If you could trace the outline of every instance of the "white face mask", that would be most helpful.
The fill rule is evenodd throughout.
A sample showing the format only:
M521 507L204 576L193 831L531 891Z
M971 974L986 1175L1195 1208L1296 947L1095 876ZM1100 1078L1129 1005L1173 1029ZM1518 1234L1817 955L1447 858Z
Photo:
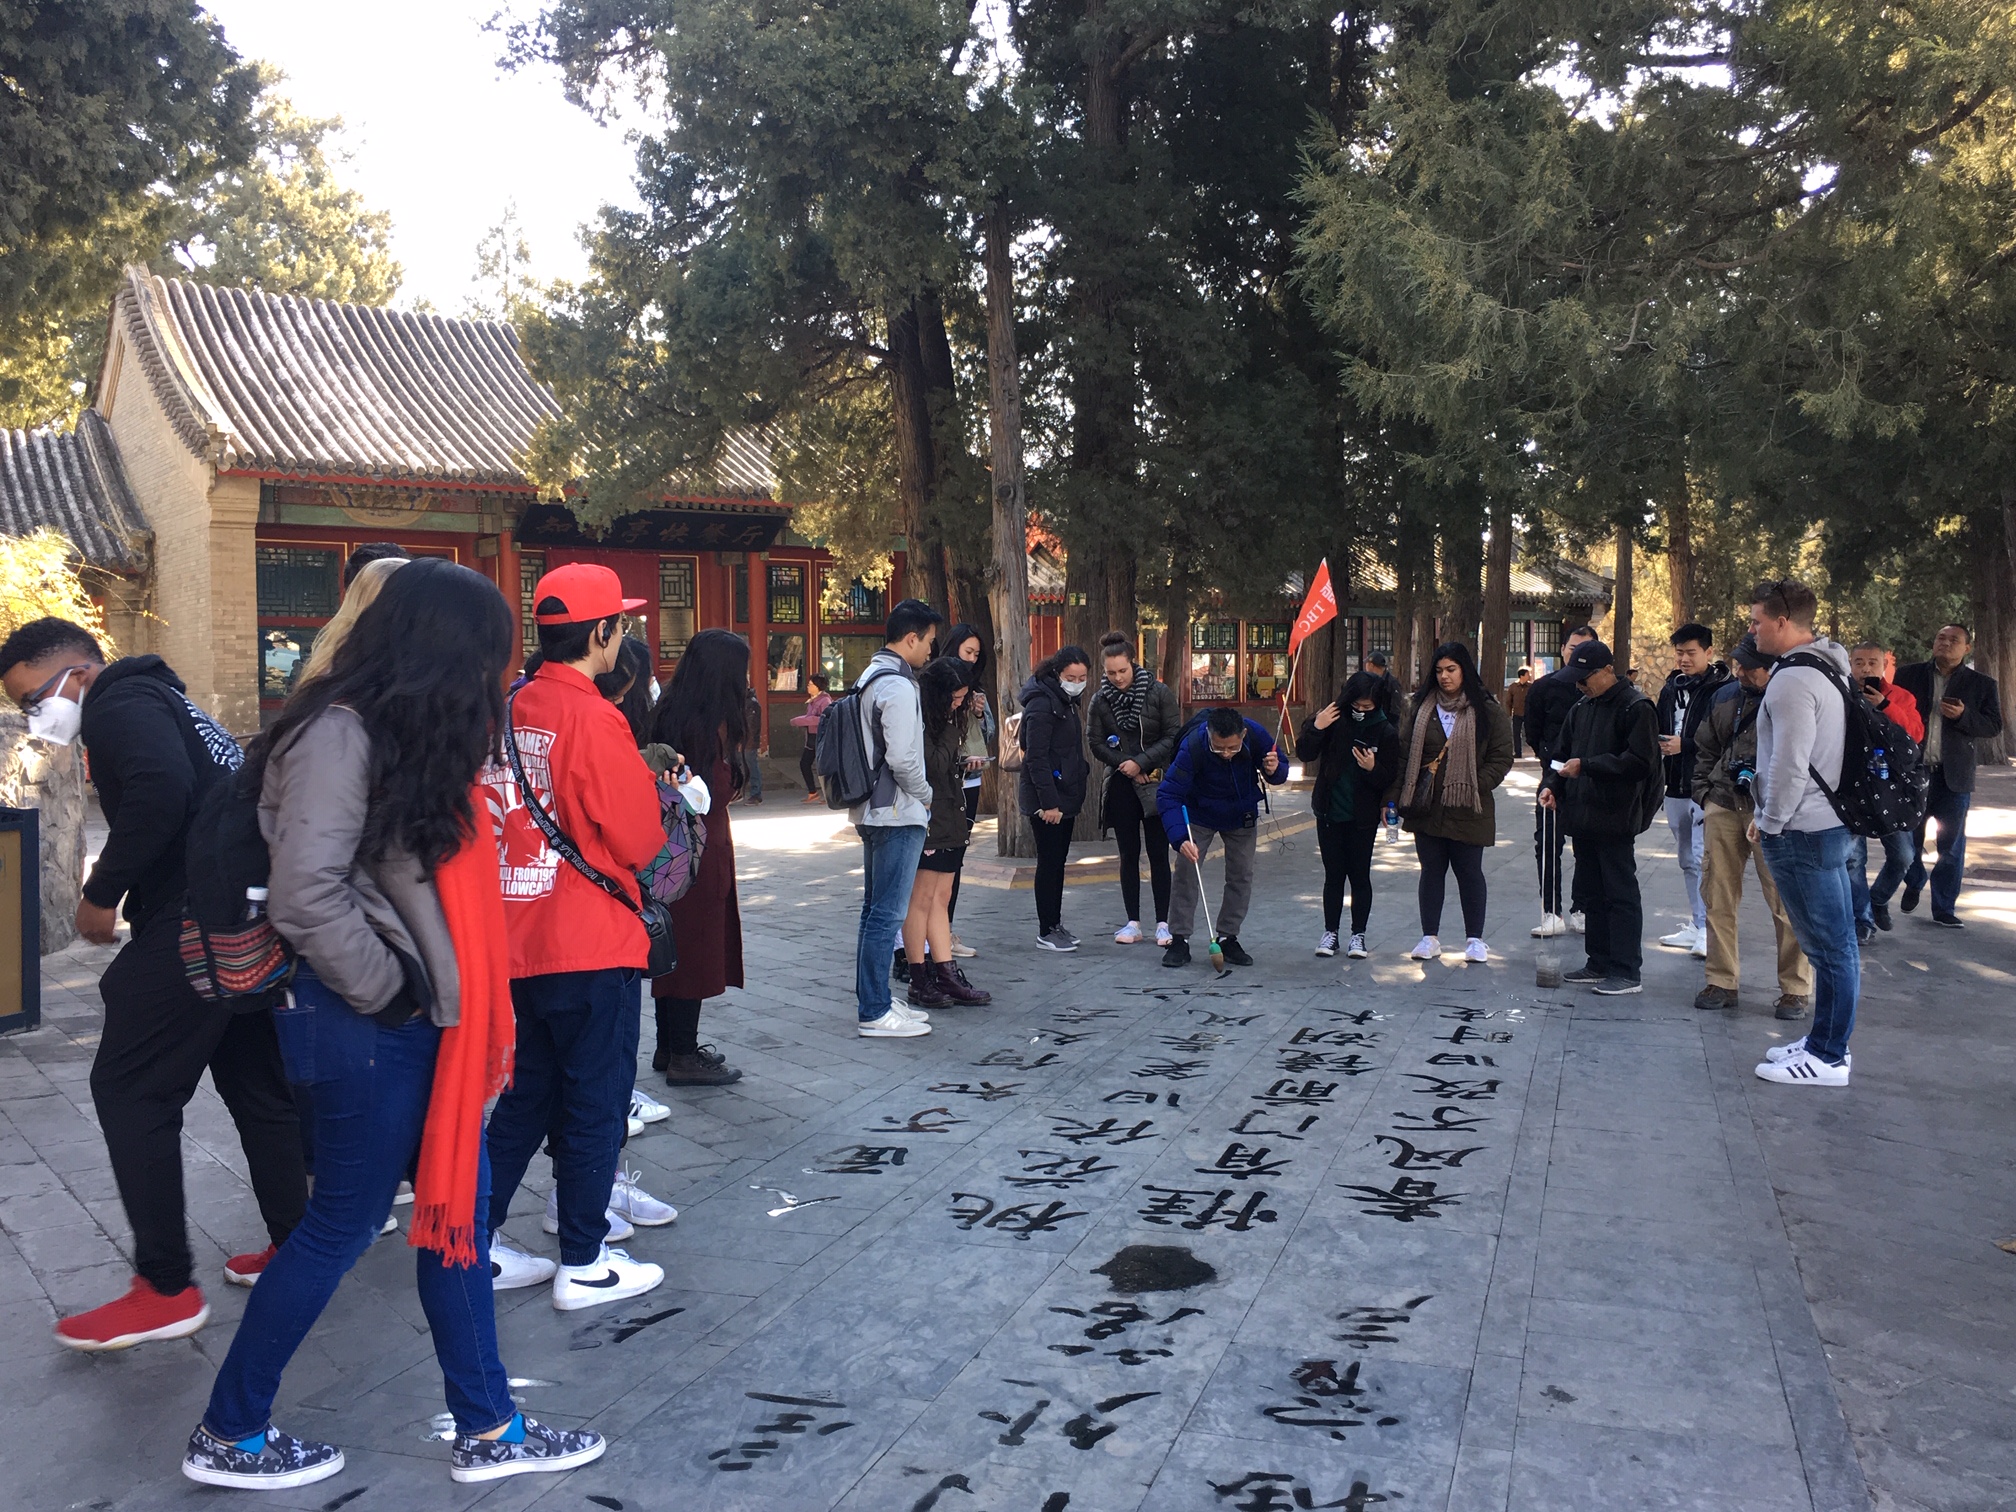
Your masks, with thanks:
M51 693L41 700L27 721L29 735L53 744L66 745L78 737L81 729L81 703L60 696L63 688L72 674L67 672Z
M1089 684L1083 681L1061 681L1060 686L1067 696L1074 699L1082 695Z

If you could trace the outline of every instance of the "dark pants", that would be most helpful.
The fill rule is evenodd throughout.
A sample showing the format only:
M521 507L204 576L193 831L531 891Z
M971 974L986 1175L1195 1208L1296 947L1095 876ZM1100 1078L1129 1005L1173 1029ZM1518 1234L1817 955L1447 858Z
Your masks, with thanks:
M1351 909L1351 934L1363 934L1368 926L1372 901L1371 860L1379 824L1338 823L1319 818L1316 825L1319 850L1324 868L1323 906L1324 928L1329 933L1339 933L1345 887L1349 882Z
M1578 907L1584 914L1589 969L1609 977L1638 982L1642 968L1642 904L1635 867L1634 838L1579 836L1573 837Z
M197 997L184 975L179 956L180 916L171 910L149 921L107 967L100 984L106 1015L89 1083L111 1166L134 1236L134 1269L162 1294L178 1294L190 1284L194 1262L186 1234L181 1144L184 1111L207 1069L237 1128L256 1200L272 1243L283 1243L301 1219L307 1196L300 1129L269 1011L240 1014Z
M1882 836L1878 842L1885 858L1873 885L1867 879L1869 840L1859 836L1853 838L1853 852L1849 866L1852 896L1857 924L1874 928L1873 905L1888 903L1907 873L1916 855L1914 836L1906 830Z
M488 1218L491 1231L501 1227L530 1160L544 1138L552 1135L562 1264L577 1266L593 1263L608 1230L605 1215L625 1134L630 1095L635 1078L639 1028L637 968L609 968L520 978L510 983L518 1032L513 1079L492 1112L486 1140L494 1179Z
M1105 816L1115 835L1119 860L1120 883L1127 920L1141 920L1139 860L1145 836L1155 922L1167 921L1171 894L1170 847L1158 812L1142 807L1139 789L1133 780L1115 772L1109 776L1105 796Z
M1525 719L1523 715L1510 715L1515 759L1523 756L1523 742Z
M354 1010L303 963L294 983L294 1005L274 1015L292 1079L308 1088L318 1113L318 1176L305 1216L254 1287L216 1382L203 1420L213 1435L233 1442L265 1429L282 1374L348 1271L378 1236L396 1190L418 1152L441 1034L424 1015L388 1030ZM457 1429L482 1433L510 1420L515 1410L498 1350L485 1218L488 1168L479 1142L473 1267L449 1267L435 1250L415 1249L417 1289Z
M1445 897L1446 873L1452 870L1456 874L1466 937L1482 939L1485 930L1487 890L1483 869L1483 846L1417 833L1415 840L1420 869L1418 900L1423 935L1439 935Z
M1562 881L1566 837L1560 826L1558 812L1545 809L1536 802L1534 852L1544 914L1564 914ZM1578 873L1575 889L1574 911L1584 911L1580 897L1580 878Z
M1037 858L1034 888L1039 924L1039 936L1060 926L1063 883L1075 816L1066 814L1060 822L1053 824L1033 815L1030 816Z
M963 874L963 853L962 849L961 871L955 872L947 907L948 927L955 917ZM976 785L964 788L966 817L970 825L976 820L980 797L980 787Z
M802 749L798 765L802 780L808 793L816 793L820 791L814 770L814 761L816 753L816 738L810 732Z
M1945 784L1942 768L1934 767L1931 774L1925 821L1936 824L1936 862L1930 872L1931 905L1933 914L1943 916L1954 914L1963 878L1965 851L1965 821L1971 802L1971 793L1953 793ZM1914 832L1915 856L1903 881L1910 887L1924 887L1928 872L1924 864L1927 823L1921 823Z

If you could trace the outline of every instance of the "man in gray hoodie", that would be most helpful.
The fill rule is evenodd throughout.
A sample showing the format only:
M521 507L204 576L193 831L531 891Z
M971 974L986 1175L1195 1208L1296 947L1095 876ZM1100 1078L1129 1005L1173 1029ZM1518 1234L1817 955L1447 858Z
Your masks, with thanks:
M875 784L867 801L849 809L864 846L864 896L857 939L857 1029L862 1037L915 1037L930 1033L929 1016L893 1001L889 985L891 952L908 906L926 834L932 792L925 774L922 713L915 672L928 659L935 630L944 618L925 602L908 598L894 606L885 625L885 647L874 655L857 684L865 745L876 763Z
M1827 790L1840 787L1846 736L1845 686L1852 667L1847 650L1813 631L1817 596L1804 584L1785 580L1760 583L1751 593L1750 624L1758 649L1779 659L1758 713L1754 831L1762 854L1815 977L1814 1016L1807 1035L1800 1042L1772 1049L1755 1073L1767 1081L1801 1085L1846 1086L1849 1080L1848 1044L1859 994L1859 957L1849 868L1854 839L1834 810Z

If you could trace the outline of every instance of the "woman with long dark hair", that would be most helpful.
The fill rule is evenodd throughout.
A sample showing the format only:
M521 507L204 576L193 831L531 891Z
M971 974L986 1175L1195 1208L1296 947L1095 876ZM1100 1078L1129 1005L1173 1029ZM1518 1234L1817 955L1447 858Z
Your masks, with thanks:
M968 825L977 819L985 769L998 726L987 693L985 645L977 628L965 622L954 625L943 637L941 656L959 661L967 668L969 690L963 709L965 728L961 782ZM963 872L959 872L954 874L947 910L948 924L956 919ZM954 958L972 958L978 953L953 933L950 948Z
M706 844L698 872L688 892L670 907L680 956L675 971L652 981L658 1041L652 1063L672 1086L729 1084L742 1077L712 1045L701 1045L696 1034L703 1001L745 984L730 807L747 785L750 648L744 640L724 629L701 630L688 644L653 713L651 738L678 751L712 797L704 821Z
M621 711L630 727L633 739L640 748L647 742L655 691L651 649L636 636L625 636L619 646L616 667L593 678L598 691Z
M206 1484L275 1490L313 1483L343 1469L342 1450L289 1436L271 1423L280 1376L351 1266L379 1234L399 1182L418 1153L412 1228L418 1285L456 1429L450 1473L457 1482L568 1468L599 1458L605 1445L596 1434L545 1427L517 1413L497 1350L482 1109L507 1078L515 1038L494 812L471 801L477 772L496 757L504 721L503 678L517 639L514 618L495 587L474 571L440 560L417 560L393 575L338 649L328 672L305 685L251 749L246 780L258 784L259 824L270 851L269 919L299 958L287 1002L274 1016L290 1079L312 1089L318 1132L318 1177L303 1220L260 1275L182 1464L186 1477Z
M1398 802L1416 809L1404 823L1414 836L1420 865L1419 906L1423 936L1409 956L1424 961L1440 956L1439 932L1448 871L1456 874L1467 939L1464 960L1478 964L1490 959L1484 933L1487 896L1482 855L1496 840L1493 792L1513 766L1510 717L1482 682L1469 648L1459 641L1436 647L1429 675L1413 697L1399 749L1403 756Z
M1022 689L1023 720L1019 735L1025 755L1019 786L1019 810L1030 819L1037 852L1035 891L1039 925L1038 948L1067 952L1077 950L1080 940L1061 925L1062 890L1073 824L1086 798L1090 768L1085 754L1081 703L1090 683L1089 659L1082 647L1065 646L1038 665Z
M1324 877L1322 904L1324 927L1314 954L1333 958L1337 952L1345 887L1349 884L1352 917L1346 957L1360 960L1368 954L1364 942L1372 905L1371 857L1387 794L1399 770L1400 737L1384 711L1386 690L1381 676L1362 670L1347 678L1337 699L1305 720L1297 736L1296 756L1315 776L1312 800Z
M965 707L970 695L970 673L966 662L943 656L927 664L917 675L924 732L926 776L933 793L925 840L902 933L908 968L909 1005L925 1009L990 1003L992 996L973 987L952 959L949 901L971 830L959 778L964 766Z

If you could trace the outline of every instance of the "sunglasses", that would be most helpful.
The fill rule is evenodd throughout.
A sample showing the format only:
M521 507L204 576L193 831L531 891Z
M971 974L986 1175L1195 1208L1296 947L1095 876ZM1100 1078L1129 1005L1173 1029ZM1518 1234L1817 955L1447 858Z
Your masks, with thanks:
M42 704L69 675L87 670L87 664L74 664L60 669L36 689L25 697L16 702L24 715L33 716Z

